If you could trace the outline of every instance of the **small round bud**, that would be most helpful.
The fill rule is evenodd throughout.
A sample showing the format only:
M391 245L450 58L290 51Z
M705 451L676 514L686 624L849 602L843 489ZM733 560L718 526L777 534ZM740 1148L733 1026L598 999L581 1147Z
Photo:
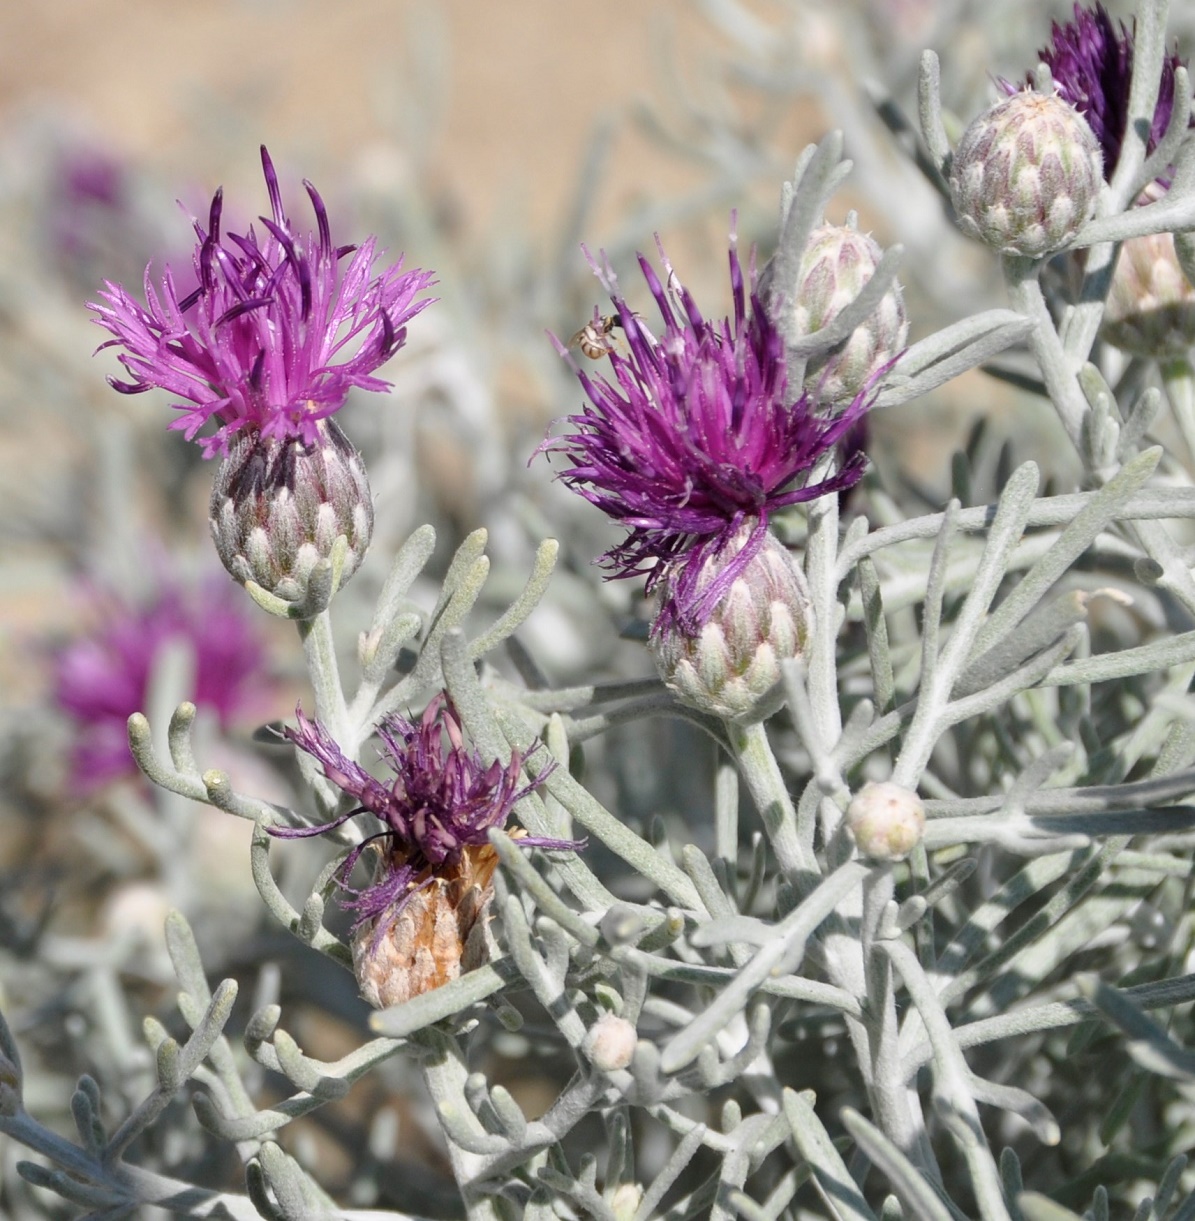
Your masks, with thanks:
M651 637L651 648L658 669L666 684L688 705L730 720L748 720L758 712L781 678L780 662L802 655L809 630L810 603L803 580L786 548L769 533L755 556L745 565L702 626L691 630L678 623L671 623ZM708 587L737 555L747 540L747 532L706 562L697 582L698 591ZM663 598L671 593L665 580Z
M1186 357L1195 343L1195 290L1184 274L1176 255L1174 236L1168 232L1131 238L1123 243L1118 256L1105 306L1100 335L1106 342L1135 355L1160 359Z
M1093 214L1103 182L1102 154L1095 136L1079 113L1059 97L1024 90L994 105L970 124L952 157L949 174L950 193L961 229L1002 253L1042 258L1066 245Z
M638 1213L644 1195L643 1188L637 1183L622 1183L614 1192L609 1201L611 1210L618 1221L632 1221Z
M358 567L368 547L373 527L373 503L362 457L333 419L324 419L319 426L320 440L309 446L296 438L263 437L257 430L237 433L214 481L210 504L210 524L217 551L226 569L239 583L254 582L269 594L293 606L306 617L322 610L323 605L311 605L313 570L320 561L331 559L338 537L347 540L339 582L342 586Z
M903 859L920 842L925 826L924 808L917 794L893 782L869 782L854 796L847 809L846 820L862 855L876 860L891 861Z
M826 326L855 299L874 274L884 252L872 238L848 226L823 225L812 232L802 255L792 304L795 336L806 336ZM804 386L822 402L835 405L852 401L882 367L892 361L906 345L908 322L901 286L894 281L871 315L842 342L826 353L814 357L808 367Z
M638 1038L636 1028L626 1019L611 1013L604 1013L594 1024L587 1033L583 1042L583 1052L600 1072L611 1072L627 1068L632 1061Z

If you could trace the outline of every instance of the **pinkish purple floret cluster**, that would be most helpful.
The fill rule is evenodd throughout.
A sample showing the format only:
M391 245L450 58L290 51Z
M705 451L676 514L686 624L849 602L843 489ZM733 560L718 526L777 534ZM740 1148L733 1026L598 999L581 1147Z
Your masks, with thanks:
M858 423L869 403L863 393L837 416L821 415L811 394L789 399L784 342L752 287L750 315L743 272L733 241L728 255L735 316L714 324L702 316L689 292L678 285L661 248L670 293L643 255L638 260L665 327L657 338L626 304L608 267L595 267L615 306L630 353L610 352L612 379L587 374L556 344L572 364L591 402L564 421L572 430L540 447L564 455L570 464L560 479L630 532L601 558L613 578L645 575L648 594L668 575L670 598L655 620L654 631L676 623L688 631L701 625L762 545L771 513L851 487L863 476L867 458L857 449L829 475L809 483L812 468ZM715 580L698 590L698 579L707 560L721 553L745 525L751 529L747 542Z
M101 622L94 632L69 644L56 658L55 686L57 702L79 725L72 758L73 782L85 792L136 770L126 737L128 717L146 707L154 669L167 645L176 641L191 647L195 674L187 697L199 707L212 710L226 729L237 716L257 713L271 695L264 645L235 588L220 573L193 590L166 581L155 599L140 607L129 606L116 595L97 589L91 594Z
M421 873L457 863L466 848L487 845L489 828L504 828L515 805L543 782L555 765L547 764L532 782L525 782L522 771L527 756L515 750L508 764L484 764L479 754L465 745L460 720L449 698L441 693L430 702L417 724L392 714L379 725L378 735L395 778L384 784L346 756L324 726L297 711L298 729L284 728L286 738L317 760L327 778L359 804L329 823L305 828L270 828L273 836L299 839L324 833L361 814L370 812L386 827L354 848L340 867L340 878L347 879L366 847L380 841L385 845L387 866L375 883L359 891L341 882L352 897L344 903L358 914L354 928L385 915L379 933L394 920L422 883L416 882ZM577 841L523 835L518 842L524 847L576 849Z
M340 409L352 387L381 392L390 384L371 375L405 343L405 325L433 300L417 297L435 281L431 272L403 269L401 259L375 277L376 241L371 237L359 246L333 246L326 208L314 186L304 181L315 214L317 233L296 234L284 211L277 176L264 145L261 156L273 217L261 217L262 233L252 227L243 235L221 233L222 190L213 198L206 230L195 221L194 290L182 293L169 266L156 288L146 270L144 307L119 284L108 282L100 303L91 303L96 322L115 336L101 347L117 346L130 380L108 379L115 389L130 394L160 387L177 398L172 405L184 413L170 424L192 440L210 419L219 422L216 431L199 439L206 457L227 452L230 437L244 430L257 430L263 437L296 438L308 446L316 442L319 421Z
M1049 65L1058 94L1084 117L1102 148L1105 178L1110 179L1119 158L1127 123L1134 49L1132 32L1121 22L1118 30L1102 3L1089 10L1075 3L1073 21L1065 24L1052 23L1051 43L1039 52L1041 61ZM1184 63L1176 54L1165 58L1146 152L1152 151L1167 129L1173 106L1176 67ZM1010 93L1016 88L1003 81Z

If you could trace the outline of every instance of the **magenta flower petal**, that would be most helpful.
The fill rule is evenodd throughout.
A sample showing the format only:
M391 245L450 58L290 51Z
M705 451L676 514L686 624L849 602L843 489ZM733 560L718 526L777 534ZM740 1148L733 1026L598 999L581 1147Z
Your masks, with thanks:
M404 270L401 259L375 276L376 242L371 236L360 246L334 246L324 203L311 183L304 183L315 216L317 233L298 234L286 217L273 165L263 145L262 159L272 216L261 218L262 233L226 234L221 232L222 190L213 199L206 229L195 221L194 290L182 296L169 266L156 287L146 271L143 306L120 284L108 282L99 303L90 303L97 323L115 336L100 347L116 346L130 380L108 379L118 391L132 395L153 387L169 391L182 415L171 424L192 440L211 419L218 423L216 431L199 439L206 456L227 452L230 437L243 430L315 444L318 421L338 411L352 386L380 392L390 385L372 374L405 343L407 323L434 299L418 296L434 282L432 272Z

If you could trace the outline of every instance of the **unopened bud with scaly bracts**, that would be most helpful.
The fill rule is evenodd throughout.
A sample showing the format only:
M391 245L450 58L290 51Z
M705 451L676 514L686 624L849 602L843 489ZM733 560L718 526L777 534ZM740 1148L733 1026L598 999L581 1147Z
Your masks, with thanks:
M1105 305L1100 334L1105 341L1129 353L1164 360L1186 357L1195 343L1195 291L1184 272L1172 233L1157 233L1128 239L1120 248ZM1139 207L1154 202L1165 194L1165 188L1155 182L1138 199Z
M788 550L766 530L756 539L755 532L745 527L728 545L707 555L698 567L690 560L687 575L696 582L683 601L692 608L688 613L675 613L675 582L666 576L662 592L662 612L649 641L661 677L682 701L698 709L732 720L749 720L767 707L766 700L781 679L781 662L802 655L810 628L810 602L804 581ZM713 594L712 605L705 609L700 603Z
M1080 114L1061 98L1025 90L997 103L969 125L950 161L949 182L952 201L961 229L1001 253L1039 258L1065 247L1094 213L1103 178L1103 159L1098 141Z
M236 434L214 480L210 503L210 525L217 551L227 571L242 584L251 581L283 601L313 615L324 607L309 603L313 570L322 560L332 560L337 539L344 539L338 583L345 583L362 561L371 538L374 517L371 493L362 457L333 419L320 420L311 443L296 437L268 437L257 431Z
M794 337L806 336L828 325L855 298L874 275L883 253L876 241L850 226L823 225L813 230L802 255L792 299ZM840 344L809 362L804 385L820 402L834 406L852 401L904 349L908 332L908 321L901 286L895 280L868 318Z

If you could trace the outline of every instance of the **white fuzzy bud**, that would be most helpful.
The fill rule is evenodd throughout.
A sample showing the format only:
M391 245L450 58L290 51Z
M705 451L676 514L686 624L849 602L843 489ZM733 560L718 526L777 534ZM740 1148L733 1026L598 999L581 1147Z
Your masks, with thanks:
M643 1198L643 1188L637 1183L622 1183L614 1192L610 1199L610 1208L618 1221L632 1221L637 1214Z
M921 840L925 827L925 815L922 803L917 794L893 782L869 782L854 796L847 809L846 820L862 855L880 861L902 860Z
M632 1060L638 1039L636 1028L626 1019L611 1013L605 1013L595 1022L586 1035L583 1044L583 1051L587 1057L600 1072L611 1072L627 1068Z

